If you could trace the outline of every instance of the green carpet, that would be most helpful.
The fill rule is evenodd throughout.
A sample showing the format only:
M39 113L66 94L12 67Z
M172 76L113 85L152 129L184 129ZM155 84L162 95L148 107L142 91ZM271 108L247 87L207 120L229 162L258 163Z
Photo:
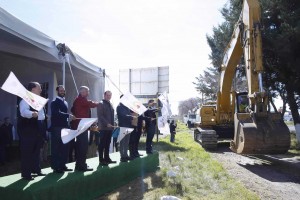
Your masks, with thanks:
M0 200L11 200L15 199L20 200L68 200L68 199L72 200L79 199L77 200L94 199L123 185L133 180L138 177L142 177L145 173L157 171L159 164L159 157L157 152L148 156L143 150L139 152L145 155L127 163L119 163L120 158L119 153L110 154L113 161L114 160L119 162L108 166L100 166L99 163L98 157L92 158L87 160L87 164L94 169L94 171L86 172L66 172L62 174L58 174L52 173L52 168L47 168L42 170L43 173L47 173L47 175L43 177L37 177L32 181L26 181L22 179L20 174L16 174L0 178ZM67 164L68 168L74 169L75 164L73 163Z

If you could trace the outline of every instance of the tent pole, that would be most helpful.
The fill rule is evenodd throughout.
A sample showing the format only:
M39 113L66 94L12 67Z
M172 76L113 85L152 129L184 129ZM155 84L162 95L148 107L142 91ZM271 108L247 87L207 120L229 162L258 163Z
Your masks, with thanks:
M65 57L63 57L63 63L62 67L63 75L63 85L65 88Z

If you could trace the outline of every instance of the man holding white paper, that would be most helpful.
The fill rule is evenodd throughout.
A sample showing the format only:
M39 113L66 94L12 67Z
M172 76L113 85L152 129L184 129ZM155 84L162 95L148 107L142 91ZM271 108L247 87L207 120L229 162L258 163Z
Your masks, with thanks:
M117 106L118 125L120 126L120 132L119 137L123 137L121 138L120 139L120 143L119 147L120 151L120 157L121 157L120 161L122 162L126 162L133 159L133 158L128 156L128 150L129 144L130 134L133 130L132 122L133 118L137 118L137 117L132 115L130 109L121 103ZM130 131L127 129L132 128ZM122 98L123 95L122 94L120 98Z
M69 143L64 144L61 137L61 130L64 128L69 128L69 122L70 120L74 120L76 119L72 114L68 114L68 104L65 100L65 93L66 95L65 89L63 85L60 85L56 87L57 95L56 99L51 102L51 167L55 173L62 173L65 171L73 171L65 166L68 160L69 147Z
M100 142L98 146L99 158L100 165L105 166L109 164L112 164L117 162L112 160L111 159L109 155L109 151L114 125L114 109L110 101L112 96L112 92L110 91L105 91L104 94L104 98L99 104L97 109L98 119L98 124L100 128Z
M91 108L96 108L99 103L86 99L89 95L89 88L85 86L81 86L79 90L79 94L78 96L73 103L73 108L72 106L71 110L73 114L77 119L72 121L71 123L71 127L73 130L77 130L80 121L81 120L77 118L90 118L91 116ZM84 171L92 171L93 169L88 167L86 163L86 157L88 149L88 134L87 130L76 137L75 147L76 155L76 159L75 170Z
M42 176L46 175L41 172L41 170L39 157L40 153L40 149L46 137L46 132L45 113L43 109L37 110L33 108L23 99L19 105L20 116L18 120L18 128L20 139L21 164L21 176L26 180L33 180L32 174L37 174L38 176ZM42 91L40 84L37 82L29 82L27 89L36 95L40 95Z

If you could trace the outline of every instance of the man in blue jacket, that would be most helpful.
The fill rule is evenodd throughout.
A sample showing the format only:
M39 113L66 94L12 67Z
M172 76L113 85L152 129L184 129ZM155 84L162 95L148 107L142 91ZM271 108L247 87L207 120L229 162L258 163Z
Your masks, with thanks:
M69 119L73 120L75 118L72 114L68 114L68 103L64 100L65 94L65 90L64 86L60 85L56 87L57 95L56 99L52 101L51 106L51 167L55 173L62 173L65 171L71 171L73 170L66 168L66 164L68 160L69 148L69 144L63 144L61 137L61 130L64 128L69 128Z
M136 118L136 116L133 116L131 112L131 110L121 103L117 106L117 109L118 123L119 127L133 128L132 123L133 118ZM130 133L127 133L120 142L120 152L121 162L126 162L130 160L132 160L132 158L128 156L128 150L130 137ZM122 98L123 94L119 97ZM120 134L122 134L121 131Z

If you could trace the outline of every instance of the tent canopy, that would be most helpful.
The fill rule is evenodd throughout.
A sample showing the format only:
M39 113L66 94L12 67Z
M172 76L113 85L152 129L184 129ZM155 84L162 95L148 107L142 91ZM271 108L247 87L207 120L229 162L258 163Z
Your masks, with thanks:
M62 46L52 38L30 26L13 16L1 8L0 9L0 86L3 84L11 70L13 71L22 84L26 84L30 81L36 81L43 84L44 97L49 98L49 104L45 107L50 110L50 103L56 96L55 88L58 84L62 84L63 80L62 66L63 60L58 47ZM84 85L90 87L90 99L98 101L101 99L104 92L104 74L102 69L85 60L67 47L68 51L68 58L78 87ZM9 116L15 124L17 120L17 97L0 89L0 118ZM65 87L67 92L66 99L71 106L74 99L78 94L74 86L73 79L66 63L66 70L65 79L66 83ZM96 116L95 110L92 110L92 116ZM49 111L47 115L52 116Z
M0 8L0 51L31 58L44 61L58 63L62 63L62 57L59 56L59 51L57 47L58 42L53 39L45 34L30 26L23 22L4 10L5 9ZM102 69L94 65L87 61L71 50L70 49L69 56L70 64L75 67L89 73L93 75L99 76L100 73L102 73Z

